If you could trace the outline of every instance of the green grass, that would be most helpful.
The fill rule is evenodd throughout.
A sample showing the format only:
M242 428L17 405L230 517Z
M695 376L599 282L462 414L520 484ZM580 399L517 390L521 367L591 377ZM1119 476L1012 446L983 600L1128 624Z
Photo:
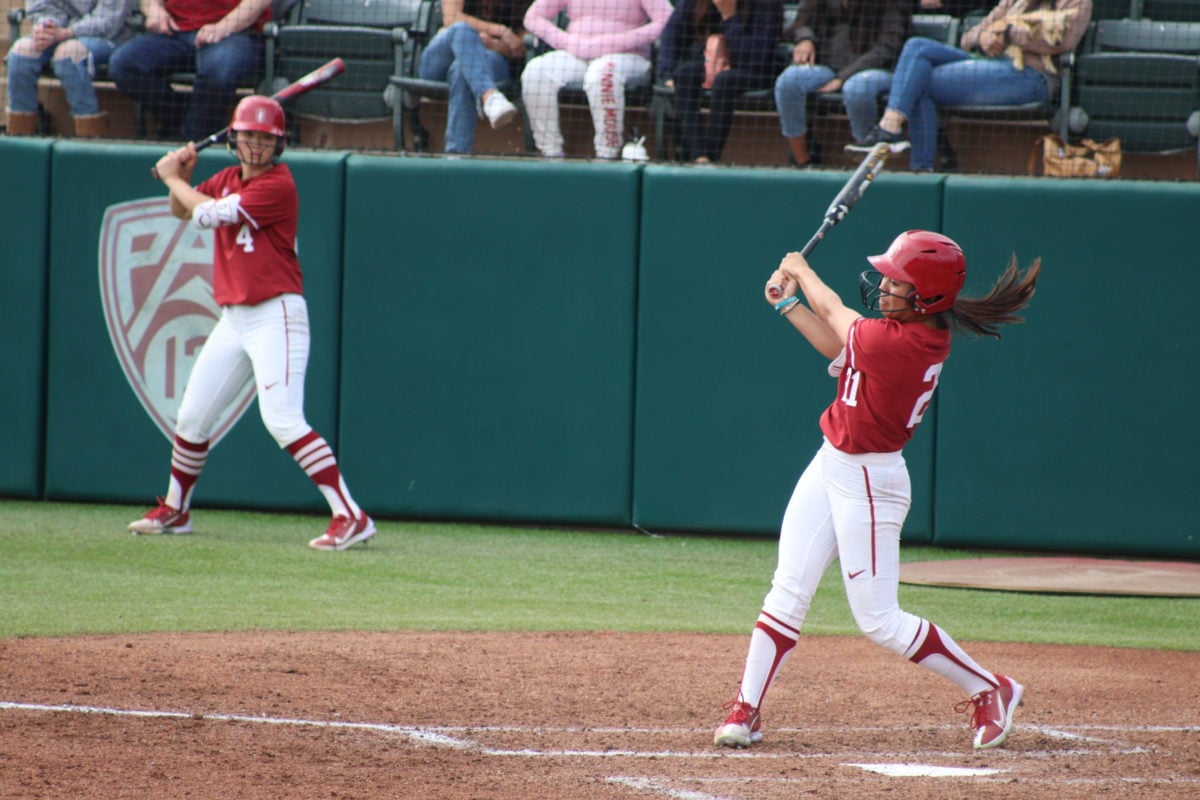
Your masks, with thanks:
M464 524L381 521L379 535L369 545L338 553L315 552L304 545L325 526L323 516L202 510L195 517L196 532L189 536L133 537L124 527L145 509L129 506L69 504L0 500L0 637L172 631L268 630L594 630L747 633L769 585L775 558L775 541L753 537L648 536L630 532L559 530ZM901 585L901 605L907 610L934 619L962 640L1111 645L1200 651L1200 599L1021 594ZM823 580L804 631L811 634L857 634L835 570ZM904 560L927 560L980 554L926 548L904 548Z

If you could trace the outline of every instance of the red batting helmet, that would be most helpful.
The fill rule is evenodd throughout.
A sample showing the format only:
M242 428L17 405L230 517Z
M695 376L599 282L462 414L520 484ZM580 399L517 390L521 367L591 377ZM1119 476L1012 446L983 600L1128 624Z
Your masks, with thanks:
M259 131L282 137L286 136L286 119L282 106L274 99L260 95L251 95L242 99L235 108L230 128L234 131Z
M899 235L882 255L868 256L869 263L889 278L912 284L915 288L909 299L915 311L924 314L939 313L951 307L965 283L966 261L961 247L947 236L934 232L922 230L910 230Z
M260 95L251 95L242 99L235 108L230 126L229 143L232 149L236 147L237 140L236 131L260 131L276 136L275 158L282 154L286 138L286 118L282 106L275 100L269 97Z

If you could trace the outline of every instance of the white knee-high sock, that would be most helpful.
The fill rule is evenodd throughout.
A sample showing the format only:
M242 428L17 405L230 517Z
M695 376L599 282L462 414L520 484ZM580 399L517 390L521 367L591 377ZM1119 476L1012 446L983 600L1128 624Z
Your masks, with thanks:
M795 646L800 632L764 611L759 616L752 634L739 693L740 700L756 708L760 708L766 693L776 674Z

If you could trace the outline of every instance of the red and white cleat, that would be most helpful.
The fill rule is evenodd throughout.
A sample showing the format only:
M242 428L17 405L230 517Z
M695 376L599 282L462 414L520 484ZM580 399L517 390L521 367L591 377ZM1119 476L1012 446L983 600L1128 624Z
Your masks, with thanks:
M130 523L127 527L133 535L186 534L191 532L190 515L187 511L180 511L165 503L164 498L158 498L158 505L149 511L140 519Z
M744 748L761 741L763 737L761 730L761 717L758 709L738 700L733 700L723 705L723 710L730 711L725 723L716 730L713 743L718 746Z
M999 684L997 688L979 693L970 699L963 701L955 706L956 713L965 713L974 705L969 725L975 730L974 749L986 749L1000 746L1006 740L1014 725L1014 712L1023 702L1024 686L1006 676L996 675Z
M365 542L376 534L376 528L374 522L368 515L362 514L357 520L343 515L334 516L327 529L323 535L310 541L308 545L314 549L336 551L343 550L359 542Z

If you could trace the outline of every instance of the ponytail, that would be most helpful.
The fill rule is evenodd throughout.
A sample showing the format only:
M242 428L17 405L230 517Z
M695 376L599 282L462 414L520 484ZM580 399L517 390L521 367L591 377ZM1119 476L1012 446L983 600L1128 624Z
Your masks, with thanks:
M1040 258L1034 260L1028 269L1022 275L1015 254L1007 267L986 295L976 298L959 296L952 307L943 313L945 318L953 330L966 332L978 336L989 336L997 339L1001 338L999 330L1002 325L1024 322L1024 318L1017 313L1027 306L1034 292L1041 265Z

